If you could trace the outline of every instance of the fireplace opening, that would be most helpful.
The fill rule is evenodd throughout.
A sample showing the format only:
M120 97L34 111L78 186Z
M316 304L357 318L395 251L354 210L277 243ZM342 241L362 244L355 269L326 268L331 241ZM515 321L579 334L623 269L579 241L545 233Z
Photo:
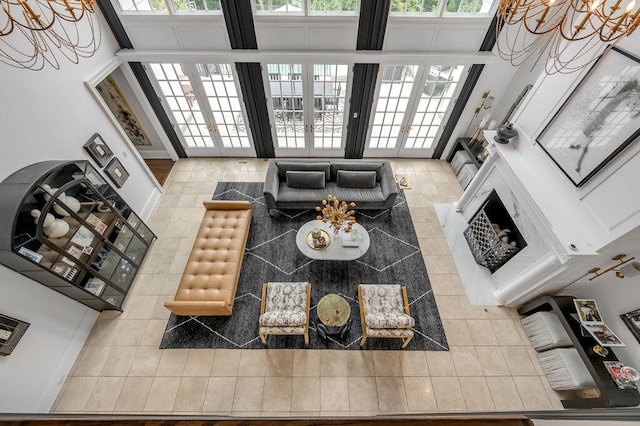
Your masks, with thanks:
M526 241L518 229L495 190L493 190L485 202L471 220L463 234L470 248L476 262L480 265L486 267L493 273L501 267L527 245Z

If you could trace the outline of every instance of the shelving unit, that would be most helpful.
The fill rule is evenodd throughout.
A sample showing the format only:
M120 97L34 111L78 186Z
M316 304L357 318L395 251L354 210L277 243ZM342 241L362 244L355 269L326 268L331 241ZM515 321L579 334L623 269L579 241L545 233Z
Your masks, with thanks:
M53 289L97 310L113 309L121 311L123 302L149 248L156 236L117 193L87 161L49 161L31 165L19 170L0 183L1 217L7 219L0 222L0 263ZM68 231L58 237L50 229L56 226L67 227ZM44 226L51 219L67 223ZM36 219L32 213L35 209L41 213Z
M453 149L448 158L447 161L451 162L455 153L461 150L466 151L469 155L474 165L480 168L483 162L478 161L477 156L482 150L482 145L480 141L476 141L472 146L468 146L471 138L465 137L456 139L456 144Z
M596 398L572 399L562 400L563 406L567 408L592 408L615 407L634 407L640 405L640 393L634 389L619 389L606 370L603 361L618 361L613 348L609 348L609 353L605 358L593 352L593 346L597 345L597 341L587 332L582 332L580 322L571 315L576 313L573 297L569 296L541 296L518 309L519 315L530 315L540 311L550 311L556 314L566 331L597 386L600 395Z

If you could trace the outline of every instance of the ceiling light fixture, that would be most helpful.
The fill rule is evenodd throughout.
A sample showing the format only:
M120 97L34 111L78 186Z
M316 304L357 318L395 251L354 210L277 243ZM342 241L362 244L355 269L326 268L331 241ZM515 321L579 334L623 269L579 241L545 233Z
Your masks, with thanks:
M78 63L80 57L91 57L99 47L101 38L101 30L96 14L96 0L0 0L0 62L19 68L39 71L48 63L56 69L61 68L56 55L60 53L73 63Z
M622 37L630 35L640 24L640 1L634 0L500 0L498 12L498 50L501 57L510 60L513 65L520 65L537 54L536 64L547 53L545 69L548 74L573 72L581 69L599 57L598 51L602 49L603 43L608 43L607 50L618 42Z

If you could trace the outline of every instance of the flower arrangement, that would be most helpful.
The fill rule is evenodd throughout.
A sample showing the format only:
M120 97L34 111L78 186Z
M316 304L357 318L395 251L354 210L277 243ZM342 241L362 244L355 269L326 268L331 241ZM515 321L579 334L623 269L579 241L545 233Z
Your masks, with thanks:
M355 212L354 210L350 210L347 208L356 206L355 202L348 203L344 201L341 202L335 197L328 193L327 199L322 201L323 207L317 206L316 211L322 212L322 215L318 215L317 219L325 223L327 223L337 231L343 228L345 232L350 232L356 221L354 216Z

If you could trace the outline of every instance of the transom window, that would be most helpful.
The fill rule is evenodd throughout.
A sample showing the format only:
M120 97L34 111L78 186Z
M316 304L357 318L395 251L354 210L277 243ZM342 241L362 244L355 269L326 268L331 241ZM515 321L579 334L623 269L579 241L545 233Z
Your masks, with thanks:
M303 15L328 13L332 14L339 13L355 14L358 10L358 6L359 0L252 0L254 10L256 14L282 14Z
M255 15L288 15L292 16L327 15L343 14L354 15L358 13L361 0L251 0ZM485 15L491 12L495 0L392 0L390 14L398 16L414 16L424 14L439 16L464 15ZM167 12L171 13L196 12L203 12L222 13L220 0L116 0L123 12Z

